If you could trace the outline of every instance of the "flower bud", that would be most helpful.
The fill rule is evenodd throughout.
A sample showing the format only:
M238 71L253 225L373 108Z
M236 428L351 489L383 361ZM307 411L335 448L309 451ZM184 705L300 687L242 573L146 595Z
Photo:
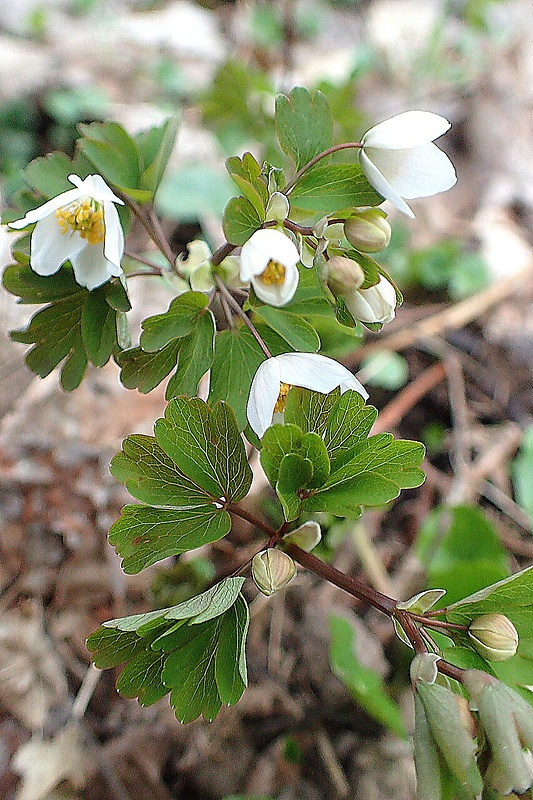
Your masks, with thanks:
M285 586L294 576L296 572L296 566L292 558L282 551L274 548L270 548L255 555L252 561L252 577L258 589L268 597Z
M519 641L518 634L513 624L505 615L498 613L488 613L473 620L469 627L468 636L473 647L481 656L490 661L504 661L515 655Z
M290 208L288 199L282 192L273 192L269 199L266 211L265 218L268 221L273 221L282 222L288 217Z
M292 543L296 545L306 552L310 552L321 540L321 532L320 525L314 521L308 521L283 537L283 541L287 543Z
M397 299L395 289L387 279L381 276L379 283L367 289L361 289L349 295L344 297L345 303L353 318L364 323L375 323L384 324L394 320Z
M344 232L347 240L358 250L371 253L378 252L387 247L390 241L391 235L391 227L382 211L376 208L371 208L361 212L356 216L346 221L344 228Z
M327 262L327 283L332 292L335 296L342 295L346 299L345 295L357 291L364 282L365 278L364 273L358 262L350 258L341 256L332 256Z
M533 708L528 702L509 687L486 673L478 670L468 669L463 672L463 683L471 698L470 705L477 709L480 724L483 728L491 749L491 761L485 776L487 782L500 793L506 795L513 791L519 794L525 793L532 785L533 778L522 746L533 749Z

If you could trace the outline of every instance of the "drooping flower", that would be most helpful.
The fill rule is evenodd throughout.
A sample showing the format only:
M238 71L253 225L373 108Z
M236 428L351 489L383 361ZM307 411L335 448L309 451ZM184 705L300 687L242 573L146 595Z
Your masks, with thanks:
M339 386L341 393L351 389L356 391L367 400L368 394L362 385L347 368L332 359L318 354L291 352L267 359L259 367L252 382L247 408L247 416L251 427L260 439L271 424L275 412L283 412L285 405L285 400L292 385L327 394Z
M121 259L124 252L124 236L115 203L125 204L111 190L100 175L89 175L83 180L77 175L69 175L69 180L76 188L58 195L42 205L28 212L24 218L8 224L18 230L37 222L31 238L30 260L31 268L39 275L53 275L66 261L70 260L76 281L90 290L97 288L114 276L122 275Z
M345 303L353 318L364 323L373 323L386 324L394 319L397 302L396 291L390 282L381 275L379 283L367 289L362 289L343 295Z
M414 110L402 113L374 126L363 136L359 153L361 167L372 186L386 199L390 200L397 209L412 218L414 214L403 198L409 199L430 196L447 190L456 183L456 174L453 166L446 154L433 144L433 140L445 133L452 126L445 118L434 113Z
M298 250L293 242L279 230L266 228L256 231L242 247L240 259L240 275L241 281L246 282L250 281L258 298L264 302L274 306L280 307L290 302L298 286L299 276L297 265L300 258Z

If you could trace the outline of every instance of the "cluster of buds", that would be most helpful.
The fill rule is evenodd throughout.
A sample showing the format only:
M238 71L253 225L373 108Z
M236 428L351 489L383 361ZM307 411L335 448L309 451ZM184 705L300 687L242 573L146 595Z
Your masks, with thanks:
M530 756L523 748L533 749L533 705L508 686L486 672L476 669L462 670L460 679L469 697L469 701L449 688L448 681L438 670L439 656L427 653L416 655L411 666L411 679L415 693L415 720L414 751L417 776L417 795L420 800L442 800L442 785L457 782L461 787L460 796L473 800L480 795L484 787L499 796L515 793L521 795L533 785L533 770ZM515 655L518 643L518 635L511 621L501 613L484 614L471 622L468 634L471 642L481 655L493 661L502 661Z

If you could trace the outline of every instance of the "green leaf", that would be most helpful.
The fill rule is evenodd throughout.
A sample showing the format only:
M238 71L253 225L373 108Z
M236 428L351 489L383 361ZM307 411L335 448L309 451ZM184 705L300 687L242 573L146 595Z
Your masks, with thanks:
M297 425L287 424L273 424L265 433L261 441L260 460L263 468L271 485L275 487L278 480L281 463L285 455L298 452L303 434L302 430Z
M210 369L213 359L215 328L215 321L212 312L208 310L198 317L190 334L179 340L180 344L177 369L168 382L165 396L167 400L180 394L191 396L196 395L200 379Z
M452 603L459 599L509 575L508 557L502 545L497 531L481 510L473 506L457 506L453 508L443 507L432 512L426 519L421 527L416 544L417 553L428 570L427 582L429 586L439 586L446 590L446 604Z
M180 340L175 339L160 350L152 353L146 352L139 347L130 348L121 352L115 359L121 368L120 380L127 389L137 388L143 394L151 392L170 373L177 363L180 344Z
M279 308L265 305L253 310L296 351L301 352L317 352L320 347L320 340L315 330L303 317Z
M354 652L355 632L353 625L342 615L330 614L330 660L332 671L347 687L354 698L367 713L398 736L408 738L399 707L390 697L385 690L382 680L378 674L360 663Z
M161 125L140 133L135 137L135 141L141 166L140 188L145 189L153 194L157 191L176 141L179 123L177 117L170 117Z
M159 445L154 437L137 434L126 438L122 445L122 452L115 455L111 462L110 469L113 476L125 485L129 493L138 500L153 506L191 507L204 505L212 500L210 496L182 472Z
M304 166L315 156L333 145L333 119L326 97L316 89L311 96L308 90L302 87L294 87L288 96L281 94L277 94L275 118L278 140L283 151L293 159L297 170Z
M40 276L31 269L28 262L24 264L14 264L7 266L3 274L3 284L5 289L12 294L20 298L19 303L24 304L40 304L49 303L79 293L81 288L74 279L72 268L64 266L52 276Z
M304 174L290 194L291 204L308 212L315 212L323 215L332 213L348 207L374 206L383 203L383 198L372 188L358 164L338 164L318 167Z
M285 423L292 423L298 426L305 432L312 431L321 436L325 433L331 409L340 395L340 390L335 390L327 395L298 387L292 387L287 397L284 417Z
M473 619L484 614L494 612L503 614L509 618L514 625L519 635L519 643L516 655L504 662L493 662L484 669L494 672L498 678L511 685L517 684L528 685L533 684L533 567L529 567L454 603L447 607L446 614L442 616L446 621L468 626ZM454 634L454 640L457 644L469 647L469 641L466 636Z
M135 198L141 201L149 199L150 193L145 197L132 190L140 189L140 168L138 152L134 141L121 125L114 122L95 122L90 124L80 124L79 128L83 138L78 141L81 152L85 155L107 182L125 190Z
M368 439L359 446L354 457L332 474L323 486L314 492L305 500L304 509L310 511L328 511L339 516L356 517L360 515L360 506L382 505L396 498L402 488L411 488L420 485L424 479L424 474L418 467L424 455L423 445L413 442L393 439L392 434L379 434Z
M74 173L83 178L89 173L77 170L75 164L62 152L52 152L43 157L35 159L28 164L24 171L24 178L31 188L48 199L56 196L74 187L68 180L68 175Z
M208 720L213 719L223 703L231 705L237 702L247 684L245 646L249 617L247 605L240 593L244 578L228 578L205 592L177 606L162 610L109 621L91 635L87 643L96 664L102 669L126 663L117 683L117 688L125 697L137 697L142 705L152 704L171 691L170 701L181 721L191 721L201 714Z
M251 385L255 373L265 357L257 342L246 328L218 332L215 338L214 358L211 371L209 403L219 400L227 401L234 411L236 416L239 429L243 430L247 423L246 408Z
M169 403L164 418L156 421L155 432L159 444L185 474L214 497L222 497L236 503L246 495L251 484L252 474L246 458L244 444L237 427L234 413L228 403L220 402L211 409L201 399L178 397Z
M253 233L261 227L262 219L250 201L245 197L233 197L228 203L224 211L223 224L223 230L227 241L234 245L241 246L250 238Z
M264 219L266 207L268 202L268 188L261 174L261 167L251 153L245 152L241 160L237 155L226 160L226 167L230 175L244 196L250 201L260 218Z
M143 331L140 340L140 345L145 352L153 352L161 349L174 339L186 336L191 333L193 327L200 314L207 308L209 301L205 294L198 292L188 291L172 300L168 309L165 313L152 316L147 318L141 323Z
M229 514L212 504L187 508L163 509L147 506L129 505L124 507L120 519L110 528L109 541L115 547L117 554L123 558L122 567L127 574L135 574L150 565L169 556L189 551L222 538L231 530L231 520Z
M324 439L331 462L331 468L333 472L339 469L351 460L354 449L367 438L377 417L377 411L374 407L365 405L364 399L358 392L350 390L337 398L330 412Z
M104 366L109 359L117 342L116 321L116 311L106 303L106 291L103 286L94 291L90 292L83 307L81 323L81 333L87 355L92 363L98 367Z
M276 491L282 505L286 521L294 520L299 516L302 502L298 492L311 481L313 474L313 465L311 461L295 453L291 453L283 457L280 467L278 480L276 486Z
M313 432L309 432L303 435L300 443L299 454L303 457L311 462L313 466L313 472L312 479L306 484L306 488L317 488L323 485L328 478L330 473L330 461L326 447L322 438L317 434Z

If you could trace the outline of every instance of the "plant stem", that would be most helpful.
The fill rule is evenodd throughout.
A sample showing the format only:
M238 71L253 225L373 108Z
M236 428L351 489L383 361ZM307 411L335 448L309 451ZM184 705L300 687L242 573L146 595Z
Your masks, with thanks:
M284 227L293 232L298 233L305 236L316 236L315 232L313 227L300 225L294 222L289 219L285 219L283 222Z
M126 250L125 249L124 255L129 258L145 265L151 268L151 272L147 271L143 272L140 272L137 274L159 275L163 274L165 270L161 267L155 264L151 261L139 255ZM128 273L127 277L131 276L132 273Z
M216 267L228 256L236 249L237 246L230 244L227 240L224 244L215 251L210 259L212 266Z
M302 167L286 185L282 191L284 194L288 194L294 187L298 181L305 173L307 171L322 159L336 152L349 148L361 149L362 145L360 142L350 142L332 146L318 154Z
M239 506L232 503L228 503L225 507L228 512L247 521L261 530L269 536L269 539L276 536L276 531L268 525L260 520L252 514Z
M368 603L391 618L395 615L397 601L379 592L367 585L342 573L332 566L322 561L312 554L305 551L291 543L286 545L284 549L293 559L309 570L342 589L353 596Z
M220 294L225 298L229 305L244 322L260 346L267 358L273 357L265 343L253 324L239 304L233 297L228 289L219 276L215 274L214 279Z

